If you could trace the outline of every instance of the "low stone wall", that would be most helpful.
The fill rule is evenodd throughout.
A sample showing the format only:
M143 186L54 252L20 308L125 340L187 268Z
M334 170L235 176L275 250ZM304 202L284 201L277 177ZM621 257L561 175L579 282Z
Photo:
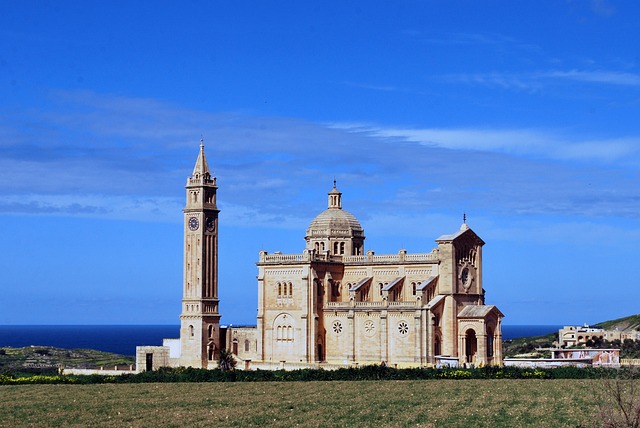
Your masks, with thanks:
M545 359L523 358L506 358L503 360L504 366L511 366L525 368L532 368L536 367L545 368L552 368L573 366L582 368L591 366L591 358L575 359Z
M640 366L640 359L621 359L620 362L622 366Z
M69 368L60 369L61 374L70 375L111 375L136 374L136 365L131 365L126 368L122 368L117 366L112 368L108 368L103 367L91 369Z

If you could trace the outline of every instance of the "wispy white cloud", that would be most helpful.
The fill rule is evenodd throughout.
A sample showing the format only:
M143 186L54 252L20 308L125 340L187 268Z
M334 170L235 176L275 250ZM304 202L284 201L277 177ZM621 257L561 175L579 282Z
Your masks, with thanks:
M600 83L612 85L629 86L640 86L640 74L624 72L606 71L571 70L565 71L556 70L555 71L542 72L532 77L537 77L551 79L563 79L573 81L592 83Z
M235 113L215 114L199 111L189 111L151 100L129 99L89 93L70 94L52 111L29 112L26 120L37 125L38 133L25 133L8 118L0 123L0 134L12 136L0 145L0 212L147 219L143 211L162 221L180 221L185 178L192 171L201 132L205 137L209 162L219 179L221 204L230 224L304 228L317 213L326 207L326 193L335 177L344 193L345 208L384 234L384 228L403 234L408 212L419 218L459 218L464 210L527 215L638 216L640 207L635 176L628 174L640 165L640 139L635 137L596 139L569 138L562 133L532 129L444 129L383 126L360 123L319 124L287 117L256 117ZM432 229L421 224L427 237L443 223Z
M358 82L350 82L346 81L342 83L348 86L377 91L390 92L398 90L397 86L387 85L380 85L370 84Z
M175 222L182 219L181 212L184 203L182 198L175 198L143 196L111 195L107 196L100 194L15 194L0 196L0 214L40 215L74 217L94 217L118 220L137 220L165 222Z
M620 71L569 69L571 70L553 70L530 72L513 72L467 73L449 74L441 77L440 80L451 83L483 86L518 91L534 92L553 85L577 83L635 87L640 86L640 74Z
M332 124L337 128L367 133L380 137L401 139L430 147L437 147L455 150L496 152L528 157L544 158L557 160L592 161L607 163L624 161L636 165L640 165L640 137L613 138L581 140L571 139L560 134L531 129L431 129L382 127L358 123Z
M611 16L616 13L616 8L606 0L591 0L591 9L597 14L604 16Z

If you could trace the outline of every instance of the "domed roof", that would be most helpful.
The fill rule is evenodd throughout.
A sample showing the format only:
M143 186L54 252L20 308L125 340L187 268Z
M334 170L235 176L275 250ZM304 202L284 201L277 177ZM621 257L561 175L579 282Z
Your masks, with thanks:
M334 187L328 194L328 209L322 212L312 220L307 231L307 237L325 237L338 235L341 236L364 236L364 231L361 225L354 215L347 211L342 209L341 202L341 194L336 187L335 179L334 182Z
M321 213L313 219L307 231L316 230L327 230L327 232L332 229L339 229L343 230L348 229L355 231L363 232L363 229L361 225L354 215L347 211L340 208L329 208Z

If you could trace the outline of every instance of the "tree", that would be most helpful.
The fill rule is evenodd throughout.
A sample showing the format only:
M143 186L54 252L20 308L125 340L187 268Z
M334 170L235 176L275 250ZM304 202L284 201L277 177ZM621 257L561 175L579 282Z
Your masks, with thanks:
M231 371L235 369L236 365L236 361L234 355L229 351L225 348L223 348L220 353L218 361L218 368L223 371Z
M602 427L607 428L616 428L620 427L629 428L640 428L640 385L639 372L637 368L618 370L615 377L603 378L601 388L597 394L598 402L599 419Z

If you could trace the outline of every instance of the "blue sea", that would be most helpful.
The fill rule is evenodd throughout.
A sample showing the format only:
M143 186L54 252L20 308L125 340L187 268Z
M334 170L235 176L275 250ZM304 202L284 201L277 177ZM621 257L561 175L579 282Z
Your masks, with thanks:
M0 327L0 347L50 346L62 348L78 348L93 349L131 356L135 355L135 346L148 345L161 345L164 338L179 338L179 325L5 325ZM507 340L522 337L545 335L556 331L563 326L553 325L502 325L503 340Z

